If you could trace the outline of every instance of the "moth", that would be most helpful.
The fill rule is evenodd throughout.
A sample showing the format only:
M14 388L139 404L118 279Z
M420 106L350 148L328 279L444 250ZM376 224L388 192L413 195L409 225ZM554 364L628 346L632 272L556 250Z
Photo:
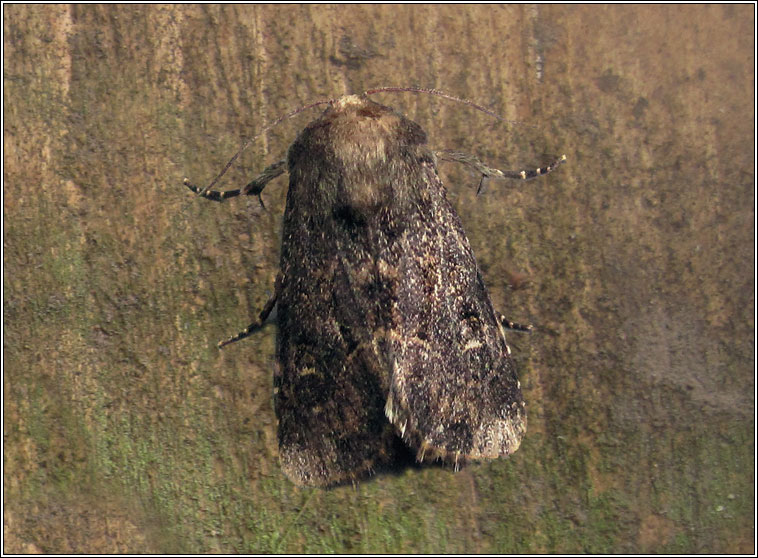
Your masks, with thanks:
M240 195L260 195L267 181L287 171L290 179L283 224L280 268L272 296L255 322L219 346L241 339L258 330L276 305L278 325L274 394L281 467L295 484L324 487L356 481L395 457L398 438L415 453L418 461L437 459L455 465L510 455L518 449L527 426L526 409L504 329L530 329L506 319L494 308L460 220L448 199L437 170L437 159L457 160L470 165L486 176L526 179L548 173L564 160L565 156L546 168L508 173L487 167L472 156L430 150L425 130L405 116L368 98L369 92L331 100L322 115L305 127L289 148L286 160L275 163L244 188L224 192L198 188L185 179L186 187L208 199L219 201Z

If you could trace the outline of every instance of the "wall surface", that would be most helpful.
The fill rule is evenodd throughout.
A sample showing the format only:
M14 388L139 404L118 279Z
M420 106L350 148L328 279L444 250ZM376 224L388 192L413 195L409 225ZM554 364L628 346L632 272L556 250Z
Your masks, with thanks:
M4 552L245 552L498 553L669 552L752 553L754 541L754 233L754 6L643 6L400 6L4 5L4 83L3 286ZM509 334L529 412L529 427L522 446L511 458L454 471L439 467L410 468L330 491L297 488L280 472L272 396L272 367L276 325L219 352L214 343L248 324L270 295L277 268L287 178L273 180L263 193L265 211L253 197L216 204L196 198L182 186L183 176L207 185L243 142L286 111L316 100L388 85L433 87L473 100L514 121L505 125L468 107L424 94L380 94L374 98L407 114L426 128L433 146L475 154L493 166L516 170L540 165L565 152L569 161L549 177L526 183L492 181L477 198L478 178L456 163L440 164L451 200L459 212L496 306L514 320L536 324L534 335ZM252 143L220 183L223 188L238 187L285 153L289 143L318 109L289 120Z

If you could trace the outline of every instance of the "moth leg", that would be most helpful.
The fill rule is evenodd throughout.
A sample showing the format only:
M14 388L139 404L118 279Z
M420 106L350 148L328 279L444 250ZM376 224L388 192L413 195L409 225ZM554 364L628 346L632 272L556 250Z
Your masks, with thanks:
M262 173L241 189L222 191L207 190L194 185L186 178L183 181L184 185L203 198L220 202L226 199L235 197L241 195L257 195L261 206L265 208L261 197L261 193L268 182L282 174L286 171L286 160L281 160L263 169Z
M534 326L530 324L524 325L507 319L503 314L497 314L497 318L502 327L505 329L522 332L529 333L533 332Z
M481 191L486 178L505 178L527 180L548 174L554 170L566 160L566 154L563 155L547 166L535 169L516 171L503 171L489 167L476 157L468 154L445 150L435 152L438 159L463 163L473 168L482 175L477 192L478 195Z
M280 293L281 287L281 274L278 274L275 283L275 288L273 294L266 303L257 320L253 322L244 329L235 335L223 341L221 341L216 345L219 349L227 345L245 338L261 328L273 309Z

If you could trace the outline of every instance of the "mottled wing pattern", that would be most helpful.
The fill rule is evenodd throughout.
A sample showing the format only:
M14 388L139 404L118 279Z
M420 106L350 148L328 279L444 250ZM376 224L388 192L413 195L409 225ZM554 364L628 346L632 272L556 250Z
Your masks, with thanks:
M280 459L286 474L301 484L326 486L359 479L380 463L392 460L394 429L385 417L384 408L390 379L387 343L374 332L384 330L391 317L392 302L387 298L392 289L378 272L375 257L366 245L370 240L365 229L351 225L348 219L314 223L307 218L292 217L299 228L295 236L303 242L284 242L282 260L283 282L278 311L279 331L278 345L279 369L275 379L275 406L279 421Z
M526 428L526 411L514 365L506 345L503 330L497 319L459 218L446 199L442 185L433 166L428 165L431 200L417 207L418 215L410 220L396 250L395 264L404 280L398 284L396 308L398 328L391 335L391 383L386 404L386 414L406 442L417 451L417 459L438 458L455 463L468 459L496 458L516 452Z
M275 407L279 422L280 460L287 475L299 484L326 486L358 479L382 461L391 460L398 434L421 458L438 457L456 464L462 460L499 457L516 451L526 427L524 403L504 337L457 215L448 203L422 128L390 109L358 97L344 97L303 131L289 151L290 186L284 220L281 262L281 288L277 298L279 329L277 352L279 367L275 377Z

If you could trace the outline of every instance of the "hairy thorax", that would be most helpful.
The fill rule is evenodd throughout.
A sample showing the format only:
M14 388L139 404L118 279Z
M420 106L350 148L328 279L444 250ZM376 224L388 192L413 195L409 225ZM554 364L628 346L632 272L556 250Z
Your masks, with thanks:
M413 198L412 186L416 179L408 180L410 169L418 169L420 160L433 158L426 146L426 134L418 125L389 108L357 95L349 95L340 98L318 119L304 130L290 148L288 158L290 173L297 190L294 194L301 199L308 199L312 213L325 215L346 214L359 221L368 220L384 207L396 205L398 200L409 200ZM316 157L323 163L317 168L311 163Z

